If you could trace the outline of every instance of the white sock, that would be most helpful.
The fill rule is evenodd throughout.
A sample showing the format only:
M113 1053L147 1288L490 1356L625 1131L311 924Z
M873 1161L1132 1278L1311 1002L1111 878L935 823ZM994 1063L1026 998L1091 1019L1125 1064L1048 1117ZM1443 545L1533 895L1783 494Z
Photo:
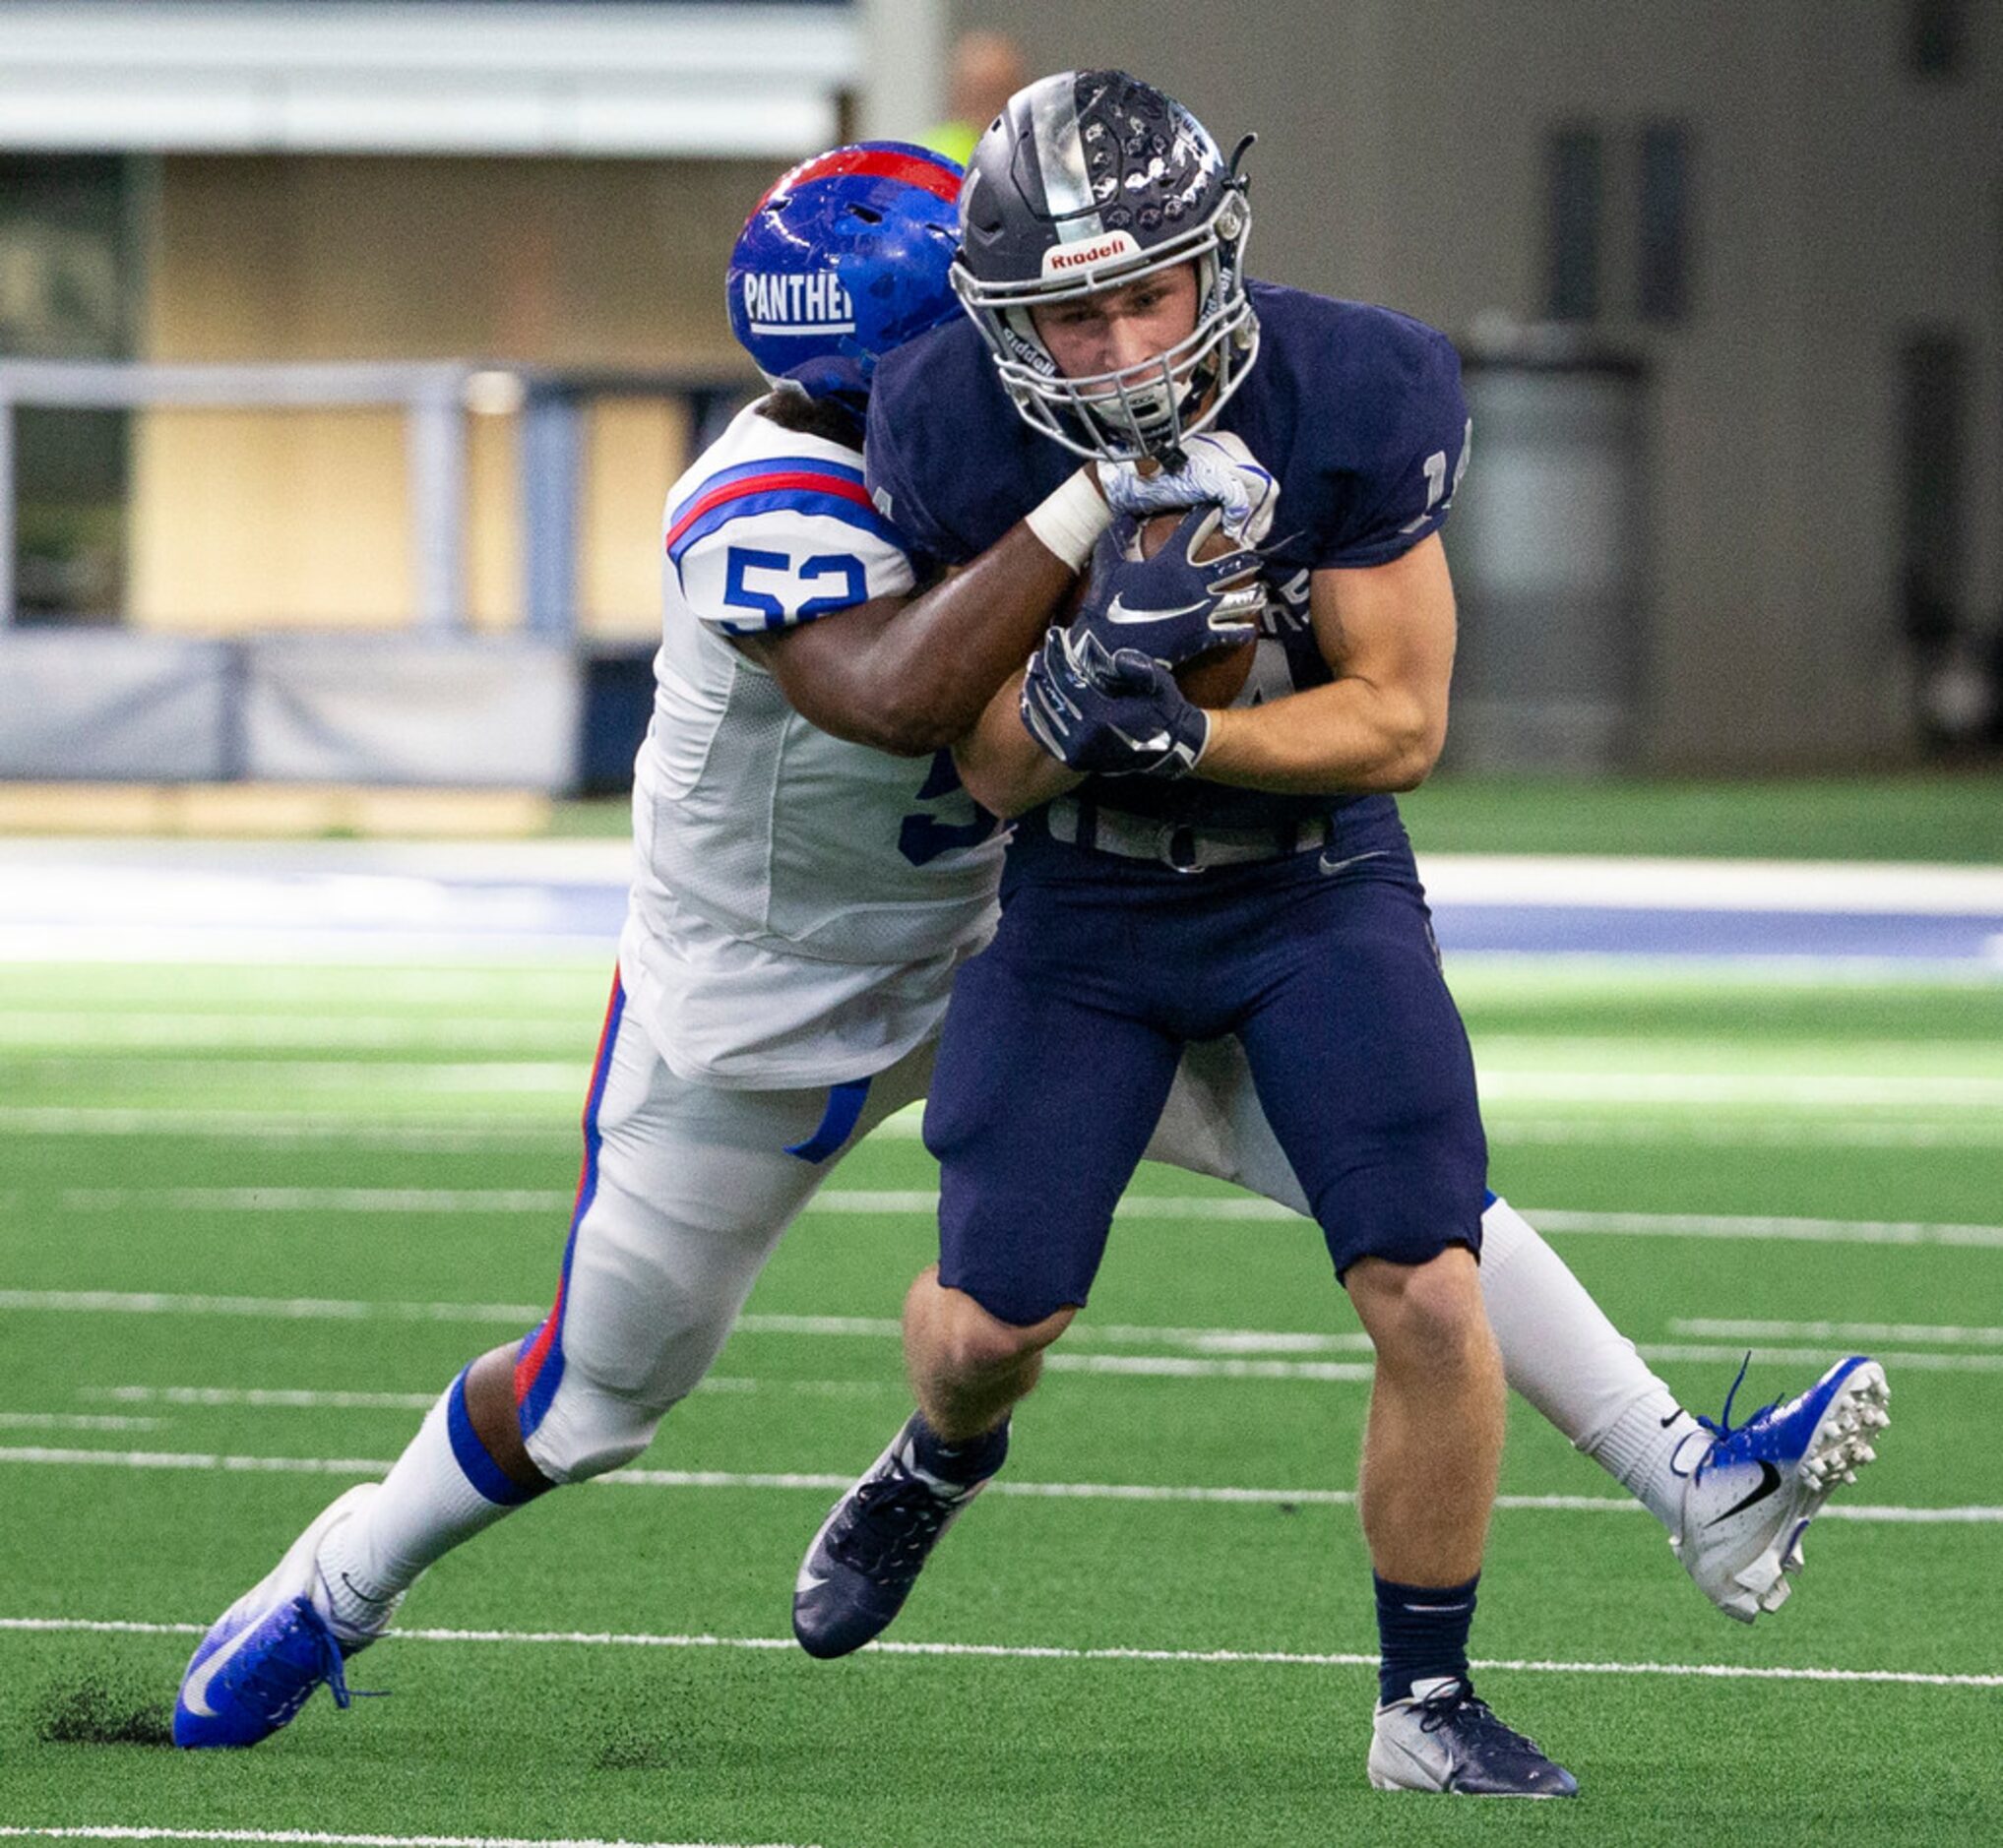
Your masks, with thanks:
M437 1559L535 1496L505 1478L466 1419L463 1374L437 1402L377 1492L350 1517L334 1527L323 1542L317 1563L331 1607L330 1622L343 1640L360 1640L380 1632L406 1590Z
M1699 1428L1545 1241L1508 1202L1497 1197L1484 1212L1480 1273L1486 1310L1500 1348L1508 1382L1549 1421L1673 1530L1685 1483L1670 1471L1669 1462L1684 1437Z

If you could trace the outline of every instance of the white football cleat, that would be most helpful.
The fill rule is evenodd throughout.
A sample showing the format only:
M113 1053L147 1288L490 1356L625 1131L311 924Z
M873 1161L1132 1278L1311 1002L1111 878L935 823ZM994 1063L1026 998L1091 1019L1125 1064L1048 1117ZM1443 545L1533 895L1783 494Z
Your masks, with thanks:
M1377 1707L1366 1769L1372 1787L1382 1790L1409 1790L1485 1797L1560 1798L1577 1796L1579 1787L1572 1773L1546 1756L1537 1743L1507 1726L1458 1678L1440 1678L1415 1684L1411 1696Z
M1720 1609L1743 1624L1779 1609L1790 1593L1788 1575L1801 1571L1803 1533L1834 1492L1875 1458L1874 1439L1889 1424L1889 1387L1879 1363L1854 1355L1835 1365L1814 1386L1793 1400L1764 1408L1735 1429L1729 1425L1730 1395L1720 1423L1698 1418L1703 1431L1686 1438L1670 1467L1687 1481L1679 1517L1669 1543L1696 1583Z

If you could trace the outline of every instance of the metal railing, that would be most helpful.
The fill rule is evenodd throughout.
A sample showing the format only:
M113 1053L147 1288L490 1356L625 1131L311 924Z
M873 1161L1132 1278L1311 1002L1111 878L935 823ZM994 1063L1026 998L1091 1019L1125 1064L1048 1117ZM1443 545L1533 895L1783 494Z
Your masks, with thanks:
M175 364L0 359L0 629L17 620L15 409L21 407L95 410L186 408L249 410L402 409L404 417L416 627L426 634L450 635L466 626L467 416L470 407L503 403L516 414L522 501L522 607L526 631L550 640L577 633L578 511L584 458L583 417L594 399L642 397L678 400L688 408L692 455L710 442L732 408L759 389L749 373L509 369L467 361Z

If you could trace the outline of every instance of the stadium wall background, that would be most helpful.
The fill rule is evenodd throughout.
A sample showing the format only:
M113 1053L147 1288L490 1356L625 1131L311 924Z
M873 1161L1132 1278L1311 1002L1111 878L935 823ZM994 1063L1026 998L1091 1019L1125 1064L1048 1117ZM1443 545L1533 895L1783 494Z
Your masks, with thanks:
M1224 142L1256 128L1252 270L1274 279L1399 306L1478 346L1481 330L1541 321L1553 305L1553 148L1585 136L1599 154L1596 310L1573 325L1644 361L1650 375L1648 762L1669 767L1835 766L1899 757L1914 746L1912 630L1930 621L2003 652L2003 15L1993 6L1689 0L1672 7L1612 7L1596 0L1279 0L1231 11L1194 0L1104 0L1085 11L1030 0L955 0L954 20L1016 33L1033 69L1123 63L1183 97ZM1660 129L1681 130L1688 177L1682 311L1644 314L1644 164ZM1944 420L1906 391L1907 355L1943 347L1961 355L1957 399ZM1478 428L1469 495L1482 478Z
M1672 9L1608 8L1592 0L1274 0L1231 14L1188 0L1104 0L1087 15L1037 0L946 1L951 21L1013 31L1035 67L1123 62L1185 96L1224 139L1256 127L1254 270L1278 279L1392 303L1448 329L1471 354L1579 346L1634 363L1646 385L1642 763L1659 768L1843 767L1914 754L1914 631L1989 642L2003 609L2003 25L1992 6L1693 0ZM173 154L131 156L142 212L128 357L154 359L473 357L543 366L681 366L733 362L718 283L732 233L778 159ZM412 607L401 436L387 415L134 414L122 611L135 629L236 634L252 628L402 625ZM654 524L690 435L675 405L602 404L590 417L579 608L587 637L639 645L656 625ZM519 505L508 418L469 419L468 617L481 631L518 626ZM1667 295L1651 158L1667 149L1679 182ZM1914 39L1915 20L1961 19L1945 56ZM1916 393L1913 360L1947 359ZM1484 480L1478 429L1469 510Z

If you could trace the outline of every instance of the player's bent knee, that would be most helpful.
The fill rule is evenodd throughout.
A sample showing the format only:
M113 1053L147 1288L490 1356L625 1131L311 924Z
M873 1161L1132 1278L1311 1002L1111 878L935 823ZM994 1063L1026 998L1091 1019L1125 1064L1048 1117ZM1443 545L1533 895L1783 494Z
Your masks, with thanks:
M1448 1374L1478 1365L1493 1346L1480 1292L1478 1272L1470 1254L1458 1248L1417 1266L1367 1259L1352 1267L1346 1281L1381 1358Z
M611 1472L637 1459L650 1447L667 1408L656 1408L595 1388L561 1398L525 1444L535 1466L555 1484L573 1484Z
M935 1353L942 1370L955 1379L975 1379L1011 1370L1055 1341L1075 1316L1076 1309L1069 1306L1027 1325L1002 1320L970 1296L958 1290L943 1292L945 1311L941 1318Z

